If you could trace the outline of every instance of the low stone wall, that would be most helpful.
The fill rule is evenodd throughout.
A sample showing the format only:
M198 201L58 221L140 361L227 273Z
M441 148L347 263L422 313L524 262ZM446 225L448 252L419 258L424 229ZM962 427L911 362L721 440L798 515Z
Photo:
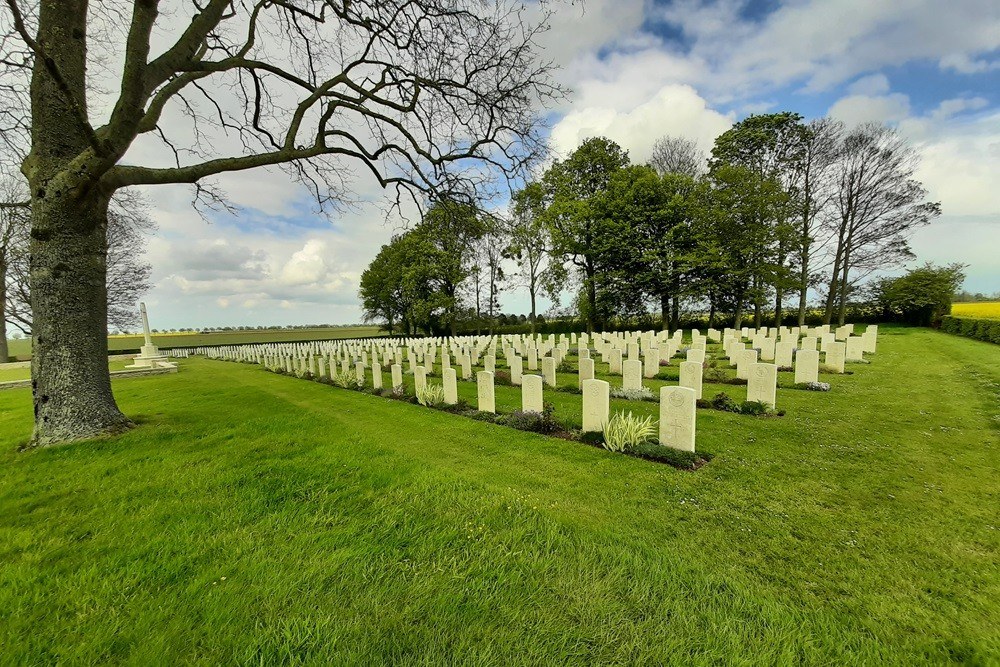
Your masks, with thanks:
M112 379L123 377L138 377L177 373L179 368L174 367L172 368L140 369L136 370L124 370L112 371L110 374ZM31 383L30 379L0 382L0 390L30 387ZM16 364L6 364L5 367L20 367ZM29 361L26 365L30 365Z

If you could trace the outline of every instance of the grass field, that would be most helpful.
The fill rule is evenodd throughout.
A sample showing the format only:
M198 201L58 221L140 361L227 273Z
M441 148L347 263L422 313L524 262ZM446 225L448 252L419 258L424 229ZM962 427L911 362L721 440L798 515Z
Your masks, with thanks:
M885 327L880 332L879 353L849 376L826 376L831 393L778 390L785 418L763 419L699 409L698 445L716 456L706 467L690 472L382 398L266 372L254 366L190 358L176 375L118 380L113 387L122 406L141 426L123 437L18 454L31 429L30 393L21 389L0 393L0 649L5 663L258 664L982 664L1000 660L1000 347L927 330ZM547 391L560 417L570 420L579 396ZM497 409L509 408L517 389L497 386Z
M376 326L360 326L356 327L327 327L307 329L280 329L199 333L152 334L153 343L164 349L254 343L268 343L367 337L386 335ZM142 335L127 336L121 335L113 335L108 338L108 348L111 353L139 349L144 340ZM30 359L31 347L30 339L9 340L9 354L13 357Z
M955 303L952 305L951 314L957 316L992 319L1000 319L1000 302L983 302L973 303Z

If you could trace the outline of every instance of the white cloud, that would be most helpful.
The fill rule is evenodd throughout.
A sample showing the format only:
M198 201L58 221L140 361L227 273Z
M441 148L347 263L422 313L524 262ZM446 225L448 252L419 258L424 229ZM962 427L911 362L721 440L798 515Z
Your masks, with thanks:
M978 59L971 57L965 53L956 53L947 55L940 59L939 66L941 69L946 71L950 70L962 74L974 74L983 73L1000 69L1000 59L990 61L985 59Z
M884 74L878 73L859 78L850 85L848 89L851 94L872 96L888 93L890 89L890 84L887 77Z
M850 95L839 100L829 109L829 115L844 122L847 126L855 126L865 122L874 121L896 123L908 117L910 110L909 97L899 92L886 95L873 96L867 95Z
M658 138L667 135L681 136L696 140L701 148L708 151L717 135L731 127L732 119L708 107L706 102L691 86L674 84L665 86L651 99L628 109L618 109L606 107L590 107L569 113L553 128L551 139L553 149L563 157L573 150L586 138L598 135L607 136L628 150L633 162L641 163L649 158L652 143Z

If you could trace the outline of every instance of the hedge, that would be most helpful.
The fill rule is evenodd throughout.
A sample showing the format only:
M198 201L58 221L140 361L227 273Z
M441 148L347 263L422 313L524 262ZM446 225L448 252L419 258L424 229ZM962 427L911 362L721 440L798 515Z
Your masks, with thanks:
M993 320L981 318L959 317L949 315L942 318L940 327L942 331L990 343L1000 344L1000 320Z

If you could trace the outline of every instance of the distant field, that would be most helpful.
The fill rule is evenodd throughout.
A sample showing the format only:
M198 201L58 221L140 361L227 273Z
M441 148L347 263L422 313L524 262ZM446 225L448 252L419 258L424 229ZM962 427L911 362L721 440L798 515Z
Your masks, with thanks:
M325 340L386 335L378 326L361 326L357 327L329 327L305 329L278 329L218 332L214 333L183 333L153 334L153 343L162 348L184 348L219 345L272 342L287 342L313 340ZM137 350L143 343L143 335L119 336L109 336L108 345L109 352ZM9 352L11 356L22 358L30 358L30 339L9 340Z
M30 378L30 367L26 367L20 368L4 368L0 369L0 382L4 382L18 380L25 380ZM117 359L109 362L109 370L114 371L123 370L131 361L123 359Z
M992 319L1000 319L1000 300L993 302L965 303L956 303L952 305L951 314L957 316Z

